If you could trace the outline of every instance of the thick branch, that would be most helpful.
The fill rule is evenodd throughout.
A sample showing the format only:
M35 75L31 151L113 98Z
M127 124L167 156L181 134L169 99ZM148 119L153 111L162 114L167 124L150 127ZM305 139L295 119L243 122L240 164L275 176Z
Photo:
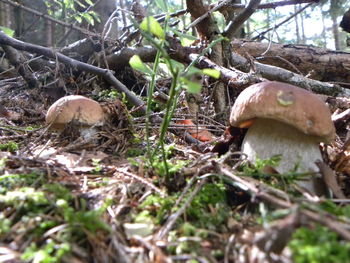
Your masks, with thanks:
M111 69L115 70L119 69L128 65L130 58L134 55L139 55L143 62L153 62L157 51L156 48L150 47L152 46L144 46L142 47L138 47L136 48L132 47L124 48L117 52L111 55L107 56L107 60L108 64Z
M335 84L332 84L310 79L299 74L277 67L256 62L253 62L255 67L261 74L265 78L271 80L275 80L292 84L305 89L310 89L316 93L318 93L335 96L339 94L344 95L350 95L349 91ZM235 53L231 54L231 61L232 65L244 71L249 71L250 69L248 60L241 56Z

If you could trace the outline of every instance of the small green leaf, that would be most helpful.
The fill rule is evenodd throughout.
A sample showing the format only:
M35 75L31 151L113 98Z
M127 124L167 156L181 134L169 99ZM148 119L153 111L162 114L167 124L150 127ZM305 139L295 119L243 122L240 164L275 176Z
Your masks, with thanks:
M184 34L177 30L173 30L174 33L178 36L179 36L181 43L182 46L190 46L197 38L193 36L188 34Z
M14 30L11 29L7 27L0 26L0 30L2 31L7 35L11 37L13 37L14 33Z
M138 55L135 55L131 57L129 61L130 66L134 69L142 72L147 74L151 74L151 70L143 63L141 59Z
M94 11L89 11L89 14L93 16L95 20L99 23L101 23L101 20L98 14Z
M202 71L199 69L193 66L191 66L187 71L185 75L183 76L188 78L194 75L202 75Z
M95 4L90 0L85 0L85 1L88 5L93 6Z
M81 17L77 15L76 17L75 15L75 20L79 23L80 23L82 22L82 18Z
M161 39L165 39L165 33L161 26L158 22L154 17L150 16L151 17L147 17L141 22L140 27L143 31L146 31L151 33Z
M89 24L93 26L94 26L94 20L93 16L88 13L84 13L83 15L82 13L82 16L87 22Z
M202 70L203 74L207 75L216 79L218 79L219 78L221 74L220 71L214 69L208 68L206 68Z
M169 63L171 63L173 67L173 68L177 68L179 72L180 71L184 70L184 68L185 68L183 64L175 60L171 59L170 58Z
M181 80L185 86L188 92L191 93L200 93L201 89L202 89L202 85L201 85L198 83L190 81L189 80L185 78L181 78Z

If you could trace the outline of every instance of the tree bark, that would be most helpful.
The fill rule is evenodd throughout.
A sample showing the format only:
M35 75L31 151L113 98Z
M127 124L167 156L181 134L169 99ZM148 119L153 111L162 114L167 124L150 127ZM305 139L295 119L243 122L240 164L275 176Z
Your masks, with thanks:
M212 17L209 13L203 20L196 25L196 28L201 40L207 41L211 42L217 39L219 30L215 21L213 21ZM227 92L225 86L220 82L215 84L213 91L213 97L215 112L219 114L226 113L227 109ZM191 1L187 0L187 7L190 13L193 21L194 20L203 15L209 11L209 7L203 4L202 0L195 0ZM224 65L223 52L223 48L221 42L212 47L212 51L210 57L217 65L222 66ZM224 114L223 116L224 120L226 117Z

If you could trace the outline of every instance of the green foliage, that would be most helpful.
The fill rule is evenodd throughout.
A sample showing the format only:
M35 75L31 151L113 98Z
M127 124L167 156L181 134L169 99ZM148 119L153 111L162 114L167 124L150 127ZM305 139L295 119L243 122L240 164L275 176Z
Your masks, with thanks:
M84 206L81 210L77 211L73 207L69 206L69 204L66 200L62 199L58 199L55 203L64 219L69 225L71 229L71 233L73 233L76 235L80 234L84 234L84 229L90 231L88 232L94 233L98 230L110 231L109 227L106 223L101 220L101 217L107 207L103 206L96 210L87 210ZM81 201L83 202L83 198Z
M203 74L207 75L216 79L218 79L220 77L221 73L220 71L214 69L208 68L202 70Z
M197 38L191 35L182 33L183 32L178 31L175 29L173 29L173 31L180 39L181 45L184 46L190 46L196 39L197 41Z
M145 169L152 171L160 177L166 177L167 173L170 176L174 175L181 170L184 166L188 164L188 161L183 160L179 160L175 158L171 159L173 152L174 148L174 144L164 145L164 150L166 166L162 158L164 156L160 153L159 153L153 157L152 164L149 159L143 156L140 156L136 158L128 158L128 161L133 165L137 167L139 166L142 161L143 164Z
M1 26L0 25L0 30L2 31L7 35L11 37L13 37L15 31L7 27Z
M52 184L47 184L43 185L43 190L53 195L53 199L54 199L53 203L58 199L63 199L69 202L73 200L73 197L70 190L60 184L56 183Z
M9 142L2 144L0 144L0 149L1 151L5 151L12 152L12 153L16 152L19 148L17 143L12 141L9 141Z
M221 183L209 183L205 184L201 191L197 194L190 206L186 212L188 217L192 219L195 226L213 230L226 221L229 215L230 210L227 204L225 190L225 186ZM216 212L212 213L211 208Z
M53 240L49 239L47 242L44 246L40 247L38 247L35 243L31 243L29 247L27 247L25 251L21 257L22 260L30 261L37 263L50 263L61 262L61 260L62 256L63 256L70 251L70 247L69 243L60 243L62 244L57 243Z
M156 19L154 17L150 16L145 18L144 19L140 25L140 29L146 32L148 32L154 35L160 39L165 39L165 33L163 29Z
M350 218L350 205L342 206L337 205L333 202L332 201L324 200L319 206L322 210L326 211L334 215L341 217Z
M281 155L277 155L265 160L263 160L258 158L252 166L248 164L243 166L243 175L248 176L254 177L258 179L262 180L266 183L274 187L279 188L286 190L286 188L294 183L299 180L303 180L307 176L309 176L309 173L300 173L296 172L298 168L298 164L296 164L294 168L289 172L284 174L272 173L268 172L268 168L266 172L266 167L276 167L278 166L282 156Z
M225 190L223 184L219 183L207 183L196 196L186 211L186 219L190 222L191 226L209 229L217 229L218 226L227 220L230 210L226 201ZM179 193L175 193L165 198L163 198L157 195L151 195L141 204L140 208L147 209L148 213L142 212L142 216L150 216L154 217L156 223L159 224L163 222L169 214L177 211L178 207L174 207L175 203L179 196ZM182 225L180 231L188 233L194 233L193 228L188 225L183 225L182 221L178 219L178 224ZM216 211L213 214L212 210Z
M11 220L5 217L4 213L2 212L0 212L0 236L4 235L9 232L10 232L11 228Z
M97 159L93 158L92 160L92 164L94 167L94 172L99 173L102 171L103 167L100 162L101 162L101 159Z
M42 180L43 176L33 172L34 173L24 174L8 174L6 173L2 175L0 175L0 194L4 194L6 191L11 190L17 187L23 187L21 186L31 185Z
M0 210L7 211L16 210L15 216L7 217L5 213L0 212L0 238L5 237L6 234L10 235L25 234L28 239L33 240L30 246L26 248L22 258L23 260L35 262L61 262L61 257L70 251L70 244L77 242L84 242L87 234L93 235L102 231L107 232L110 230L109 226L102 220L102 216L110 202L108 199L99 209L89 210L86 205L84 199L74 200L70 190L59 184L45 184L38 188L23 186L27 183L31 185L34 180L38 184L41 182L34 173L27 175L1 175L0 185L5 189L0 196ZM55 237L54 241L47 239L42 239L44 233L59 225L66 226L55 232ZM80 207L76 206L78 200ZM40 243L35 241L40 239Z
M289 244L289 246L293 252L293 256L294 262L299 263L327 263L350 262L350 243L340 240L339 236L334 232L330 231L328 228L321 226L317 226L313 229L305 228L303 227L297 230L293 235L293 237Z
M147 213L143 211L138 216L137 214L136 218L140 218L141 216L144 218L149 216L150 217L155 219L155 224L160 224L165 220L168 213L174 211L174 206L176 202L176 200L179 196L179 194L175 193L174 194L169 196L166 198L164 198L158 195L151 195L146 198L146 199L140 206L141 209L147 209Z
M99 91L98 97L102 98L111 99L115 99L119 97L119 93L115 90L104 90L100 92Z
M185 78L181 78L181 81L186 89L189 93L200 93L201 89L202 89L202 85L198 83L191 81Z
M84 19L89 25L94 25L96 21L100 23L100 20L97 13L91 10L88 10L88 7L95 4L90 0L81 1L75 0L47 0L43 2L47 5L48 14L53 17L59 19L67 19L70 24L75 22L82 23ZM82 12L77 11L76 4L86 10Z
M7 191L5 194L1 194L0 197L0 205L3 204L9 206L13 206L17 207L21 206L29 210L36 210L41 206L49 204L47 199L45 196L44 192L40 191L38 191L34 188L30 187L23 187L16 190L11 191Z
M168 21L169 17L167 15L164 24L163 28L154 17L151 16L144 19L139 26L142 34L157 50L156 58L153 64L153 69L151 72L138 56L134 56L130 59L129 63L133 68L151 76L151 81L148 90L146 114L146 128L147 154L152 166L154 159L154 155L156 155L160 146L163 164L164 165L155 167L162 172L165 171L165 181L168 186L170 182L170 171L166 156L164 143L167 130L177 105L177 99L182 87L186 88L188 92L197 93L202 89L201 85L188 79L188 73L190 69L192 69L196 61L193 61L185 70L183 65L176 61L172 60L166 50L167 41L165 39L165 32L172 29L168 27ZM154 148L152 153L150 138L150 116L153 98L153 94L156 82L156 77L159 67L161 67L161 62L167 66L167 70L172 80L171 86L169 92L169 98L167 101L165 108L165 112L160 129L160 133L158 145ZM166 1L160 0L156 2L157 7L163 10L169 11ZM212 42L200 55L202 55L207 52L216 44L225 38L220 37L219 39ZM219 75L217 73L210 69L207 73L214 77Z
M259 175L263 169L267 166L276 167L278 166L281 160L282 156L281 155L277 155L267 159L263 160L259 158L258 157L254 164L255 165L251 166L247 165L243 167L243 172L248 175Z
M145 64L144 64L141 59L138 55L134 55L130 58L129 62L130 66L134 69L139 71L143 73L151 75L152 74L152 70Z

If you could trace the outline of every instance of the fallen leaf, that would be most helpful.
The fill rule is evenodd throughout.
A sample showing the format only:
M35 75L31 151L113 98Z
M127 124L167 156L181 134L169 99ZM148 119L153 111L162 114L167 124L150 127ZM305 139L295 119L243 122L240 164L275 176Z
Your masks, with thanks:
M205 128L200 126L196 127L196 126L191 119L184 119L186 120L181 120L176 123L181 124L185 126L189 126L188 132L189 132L192 137L199 140L203 142L210 141L214 140L214 136Z

